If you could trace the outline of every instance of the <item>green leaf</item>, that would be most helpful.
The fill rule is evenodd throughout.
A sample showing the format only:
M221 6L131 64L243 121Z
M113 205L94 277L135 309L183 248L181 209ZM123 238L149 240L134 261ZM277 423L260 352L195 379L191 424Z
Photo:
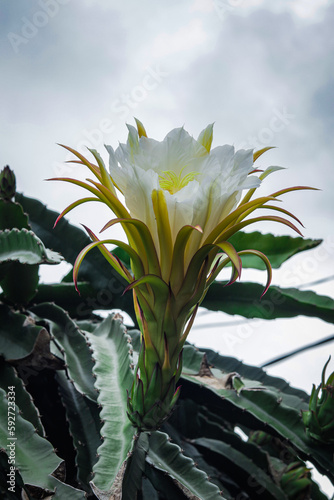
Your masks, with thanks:
M15 304L24 305L28 304L35 295L38 282L38 265L43 263L52 264L57 264L62 260L61 256L54 252L45 248L43 244L40 240L33 232L28 230L29 226L27 217L23 212L22 208L18 203L8 202L0 200L0 229L4 229L0 233L0 284L3 290L3 296L9 301ZM11 228L14 224L19 227Z
M145 461L149 446L149 438L147 433L141 432L135 442L132 453L128 461L122 484L122 500L132 500L137 497L137 492L142 489L142 477L145 470Z
M278 268L287 260L297 253L317 247L323 240L319 240L305 239L301 237L281 236L275 236L271 234L263 234L257 231L249 233L239 231L228 240L235 248L238 252L242 250L254 249L263 252L268 258L273 268ZM249 255L242 257L242 265L246 268L265 269L264 263L254 256Z
M62 258L59 254L45 248L41 240L31 231L24 229L21 230L14 228L15 229L0 231L0 262L13 261L17 261L23 264L35 265L38 264L57 264L61 262Z
M318 484L313 481L312 480L311 489L311 499L314 500L328 500L328 498L320 489ZM333 500L333 496L332 499Z
M224 361L230 359L217 355L208 350L207 358L221 368L237 368L238 372L245 374L253 374L256 380L262 379L267 385L259 386L254 383L254 389L243 389L239 394L234 390L226 385L227 375L216 368L210 368L215 376L209 377L198 376L203 355L191 346L186 346L184 350L183 369L182 376L183 380L190 380L220 397L222 407L221 414L226 414L231 421L235 423L243 424L250 428L264 428L278 433L285 442L289 442L301 457L312 461L316 467L334 480L331 453L328 447L319 445L306 436L300 410L308 407L305 400L303 391L297 391L284 384L281 380L274 377L256 377L258 372L261 376L262 370L240 364L236 366L233 362L226 366ZM210 401L208 394L202 388L201 401ZM198 392L195 387L190 394L194 396ZM252 385L248 380L247 386ZM245 384L247 379L242 379ZM257 422L252 419L257 418Z
M57 493L52 497L57 499L68 498L79 500L86 498L83 492L63 483L51 475L59 466L62 461L56 454L51 444L44 438L38 435L33 425L21 416L19 408L15 405L15 440L8 440L7 418L0 419L0 447L6 450L7 455L11 458L11 450L15 457L15 466L23 479L24 483L53 491L57 488ZM5 391L0 388L0 404L1 414L6 416L9 407Z
M195 463L197 468L205 472L209 477L211 482L217 486L223 493L227 500L232 500L236 497L231 495L227 489L227 483L230 487L233 481L229 478L225 482L226 475L224 470L218 468L220 464L210 464L205 460L203 456L195 446L189 442L190 440L197 437L203 437L202 422L199 418L199 411L204 410L206 416L210 413L205 407L197 404L192 399L183 399L181 394L181 398L178 401L177 411L173 412L167 423L164 423L162 430L167 433L172 441L179 445L185 455L191 458ZM228 424L219 415L211 413L214 417L220 419L219 428L225 428ZM237 490L237 484L233 483L236 492Z
M8 387L15 386L15 399L16 403L21 410L21 415L24 419L29 421L40 435L44 437L45 435L38 408L34 404L31 395L27 391L22 381L18 376L14 368L0 358L0 388L7 392Z
M25 265L18 262L9 262L0 264L0 285L3 291L1 298L3 297L11 303L20 306L25 306L32 300L36 293L39 279L38 271L40 266L36 265Z
M103 424L101 431L103 442L98 451L99 458L94 467L94 478L93 485L101 491L109 492L122 465L126 459L132 445L135 431L126 416L127 406L127 390L130 390L133 380L133 373L131 368L132 360L130 350L129 337L126 333L125 328L117 317L109 316L91 333L86 332L95 360L93 371L96 377L95 386L99 393L97 400L101 408L101 417Z
M155 489L158 495L158 500L187 500L187 497L185 495L177 485L171 476L167 475L166 472L156 468L151 464L146 461L145 468L145 474L149 481ZM199 498L197 497L192 497L196 500ZM147 500L147 496L143 498Z
M230 494L227 488L226 483L223 479L226 471L216 469L218 464L210 464L205 460L203 456L198 449L194 445L189 442L183 440L182 443L178 443L180 447L182 446L183 451L185 455L193 459L196 464L197 468L204 471L208 476L213 484L217 485L218 488L223 492L223 496L228 500L234 500L235 497ZM229 484L233 480L229 478Z
M32 351L38 335L43 328L35 325L32 319L22 314L13 312L10 308L0 303L0 355L3 355L5 359L12 360L16 360L27 357Z
M21 204L10 201L6 201L0 198L0 230L10 229L14 228L23 229L30 229L28 222L28 215L24 214Z
M159 500L159 496L157 491L155 489L151 482L145 477L144 476L142 483L142 499L145 500Z
M94 364L88 343L85 337L76 324L64 310L54 304L44 303L31 308L31 312L41 319L49 323L50 327L50 332L54 337L55 342L63 353L69 376L76 388L80 393L89 397L92 401L96 401L97 395L92 374Z
M100 412L97 404L85 397L75 389L74 385L68 380L64 373L57 373L57 380L60 386L60 391L63 404L65 408L70 431L76 451L76 463L78 471L78 479L86 488L90 492L89 482L92 478L93 467L97 460L97 450L101 443L100 428L101 430Z
M9 485L7 482L9 478L7 474L11 473L10 472L10 464L8 464L8 458L6 454L3 450L0 450L0 498L3 498L5 500L17 500L18 498L17 493L24 485L23 481L19 473L16 471L15 480L15 486L11 489L15 491L11 491L7 488L14 485Z
M235 432L227 430L222 426L211 419L211 415L199 406L198 412L199 430L200 428L199 437L213 439L223 444L221 452L223 459L223 463L220 463L220 467L227 472L228 468L230 476L241 487L246 491L249 489L249 494L255 493L255 481L259 478L258 482L262 487L258 493L262 495L265 491L269 499L273 493L275 499L286 499L280 488L272 481L270 464L268 458L268 454L256 445L240 438ZM230 447L238 454L244 457L238 461L236 456L227 452ZM227 461L227 468L224 467ZM252 485L252 489L247 488ZM195 440L193 444L197 444ZM235 466L235 459L237 465Z
M287 500L285 494L275 484L269 476L262 468L257 466L252 459L248 457L230 444L215 439L205 438L198 438L191 441L201 450L204 449L211 454L212 452L221 457L217 460L223 460L233 479L238 480L238 484L242 483L245 491L251 495L251 498L265 494L265 498L269 500Z
M181 490L185 489L189 493L191 493L200 499L211 500L221 500L225 497L220 496L220 491L218 487L210 482L206 473L196 468L192 459L183 455L180 447L168 441L168 435L159 431L156 431L151 434L149 441L149 449L147 459L155 468L161 471L165 471L169 475L180 485L182 485Z
M85 282L79 282L78 287L80 291L80 296L78 293L73 282L61 282L63 283L40 284L38 285L37 292L34 298L34 303L52 302L64 309L74 318L83 318L91 316L94 309L110 309L110 304L103 295L97 296L95 291L89 283Z
M334 324L334 300L330 297L319 295L312 291L303 291L292 288L280 288L276 286L271 286L265 296L260 300L261 294L263 290L263 286L255 283L235 283L231 286L225 287L223 282L214 282L210 287L201 305L209 310L222 311L232 315L236 314L241 315L247 318L258 318L270 320L272 319L294 317L301 315L318 318Z
M254 383L254 389L243 389L239 394L233 389L226 388L226 376L220 374L216 370L215 377L187 375L184 371L182 377L207 388L211 392L216 394L227 407L224 411L233 411L233 407L239 410L232 418L237 422L243 423L252 428L265 428L278 434L284 441L288 441L298 452L303 459L312 461L318 469L334 480L331 451L325 446L320 446L311 439L306 436L298 404L300 400L295 396L283 394L272 387L259 386ZM255 417L257 423L250 417Z
M271 386L286 394L290 394L299 398L300 402L296 403L300 409L308 408L309 395L304 391L290 386L286 380L276 377L268 375L264 370L256 366L247 365L235 358L228 356L224 356L212 350L205 348L197 348L190 344L186 344L183 351L183 370L187 373L191 372L195 374L199 373L204 354L210 366L217 368L227 374L235 372L248 379L252 380L256 380L267 386Z

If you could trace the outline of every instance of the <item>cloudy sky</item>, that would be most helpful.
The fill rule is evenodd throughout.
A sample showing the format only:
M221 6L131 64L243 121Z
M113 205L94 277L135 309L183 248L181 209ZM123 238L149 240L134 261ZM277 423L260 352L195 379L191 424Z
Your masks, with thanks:
M125 122L133 123L133 115L143 121L149 135L161 140L170 129L183 125L195 137L209 123L215 122L214 145L232 144L239 148L260 148L270 145L277 146L264 157L263 166L274 164L288 168L267 179L264 193L295 184L316 186L323 191L286 195L284 206L298 215L306 225L304 236L324 239L324 251L293 258L283 271L274 273L274 282L284 286L299 286L334 274L333 194L334 122L334 2L326 0L171 0L164 2L126 0L122 2L103 0L22 0L10 1L0 0L1 64L0 91L1 95L0 147L2 165L9 164L16 172L19 190L48 204L50 208L60 211L80 193L69 186L44 182L46 178L62 175L85 175L78 167L63 165L68 155L55 143L63 143L83 151L85 146L96 148L103 152L103 143L115 145L126 138ZM231 326L207 328L204 339L200 325L241 319L212 314L199 316L192 338L199 346L204 344L252 363L260 363L279 354L333 333L332 326L317 320L294 319L269 323L259 320L249 327ZM271 368L271 373L286 376L291 382L309 391L313 382L318 383L322 367L333 347L328 345ZM106 220L107 214L98 206L95 211L81 207L69 217L74 224L84 222L97 231ZM332 282L312 288L319 293L333 296ZM286 233L284 228L266 226L263 230ZM44 271L44 279L53 279ZM265 279L256 273L255 279Z

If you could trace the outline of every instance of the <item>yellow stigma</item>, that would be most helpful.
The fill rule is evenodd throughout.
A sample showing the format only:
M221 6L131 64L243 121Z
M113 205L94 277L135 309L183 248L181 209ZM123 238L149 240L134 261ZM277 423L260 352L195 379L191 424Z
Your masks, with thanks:
M182 173L185 167L183 167L178 177L174 172L170 170L161 172L164 175L159 175L159 183L161 188L165 190L169 191L170 194L174 194L180 190L184 187L190 182L196 178L200 174L197 172L191 172L186 175L182 178Z

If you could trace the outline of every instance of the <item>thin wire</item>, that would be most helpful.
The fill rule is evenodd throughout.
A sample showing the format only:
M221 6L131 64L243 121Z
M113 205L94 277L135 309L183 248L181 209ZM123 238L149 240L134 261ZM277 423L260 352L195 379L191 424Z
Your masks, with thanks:
M249 322L249 319L243 319L245 320L241 320L226 322L219 322L211 323L199 324L195 324L192 328L192 330L202 328L224 327L227 326L236 326L244 324ZM253 319L257 319L259 318L255 318Z
M311 282L304 284L303 284L296 288L303 288L311 286L313 286L324 283L334 280L334 275L324 278Z
M321 340L307 345L285 354L273 359L266 362L261 365L261 369L266 367L280 362L296 355L307 350L312 349L321 345L334 341L334 335L332 335Z

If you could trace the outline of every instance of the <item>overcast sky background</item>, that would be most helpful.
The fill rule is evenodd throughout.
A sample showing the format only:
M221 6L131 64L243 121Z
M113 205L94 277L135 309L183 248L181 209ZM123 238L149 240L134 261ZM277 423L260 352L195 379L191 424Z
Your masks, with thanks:
M103 143L114 145L127 139L126 121L132 123L134 115L143 122L149 135L161 140L170 129L183 125L195 138L208 123L215 122L214 145L232 144L237 148L260 148L271 145L278 147L261 158L261 166L278 165L288 168L266 179L262 192L266 194L283 187L297 184L315 186L323 190L287 194L283 205L301 218L306 227L303 232L306 237L325 239L322 252L311 251L290 260L281 271L274 271L274 282L283 286L299 286L334 274L333 194L334 122L334 2L326 0L171 0L167 3L150 0L117 2L104 0L27 0L1 1L0 17L1 39L0 57L1 65L0 91L1 99L0 146L2 165L8 164L16 171L18 188L27 195L40 199L59 212L82 193L79 189L58 183L44 182L46 178L62 175L83 177L87 173L76 167L63 165L68 155L55 143L63 143L83 151L84 145L103 151ZM334 327L319 320L301 318L271 322L256 320L249 324L199 329L201 324L241 320L218 313L199 316L191 338L198 345L206 345L254 364L263 362L279 354L332 334ZM312 382L319 384L322 367L333 350L333 343L272 367L268 372L286 377L292 383L310 392ZM97 205L79 208L68 217L74 224L82 222L98 231L108 218L106 210ZM312 287L318 293L334 296L332 282ZM254 228L288 235L287 228L270 225ZM244 278L265 281L264 273L245 271ZM55 269L42 271L44 280L54 280Z

